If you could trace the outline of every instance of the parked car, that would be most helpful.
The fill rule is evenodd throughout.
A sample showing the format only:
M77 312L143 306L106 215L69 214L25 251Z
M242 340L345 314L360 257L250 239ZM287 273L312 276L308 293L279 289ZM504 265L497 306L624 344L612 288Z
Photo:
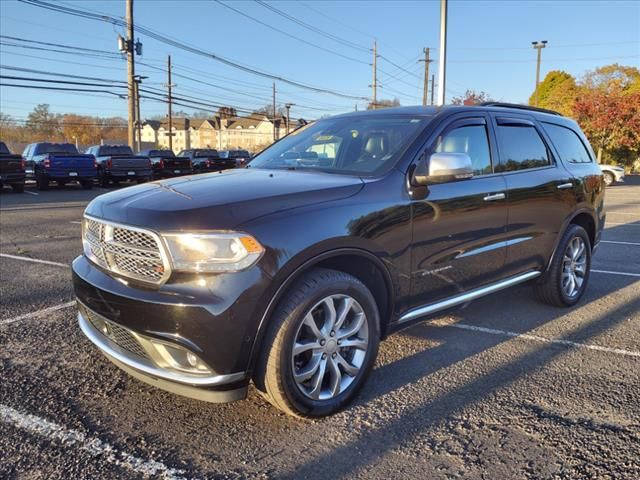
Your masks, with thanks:
M248 151L244 150L226 150L220 152L221 158L229 158L234 160L236 167L243 167L249 162L252 157Z
M127 145L97 145L88 148L84 153L94 155L96 159L98 180L101 187L108 187L110 183L116 184L121 181L131 180L140 183L148 181L152 178L152 173L151 164L149 158L141 155L135 155L131 148Z
M72 143L57 143L41 142L28 145L23 153L27 168L33 170L38 190L47 190L50 181L56 181L58 185L63 186L72 181L76 181L86 189L91 189L97 172L95 156L88 154L81 154Z
M190 159L177 157L172 150L165 150L153 149L139 152L139 155L149 157L152 168L152 174L154 179L161 179L192 174L193 170Z
M20 193L24 191L25 181L25 162L21 155L12 154L9 150L5 143L0 141L0 191L4 185L10 185L14 192Z
M179 158L189 158L192 164L194 173L201 173L225 170L226 169L235 167L235 161L226 158L222 158L216 149L188 149L181 151L178 155Z
M600 240L605 220L603 177L587 139L574 121L546 110L496 103L481 106L409 107L356 112L320 120L289 135L262 152L244 169L160 182L112 192L94 199L86 208L83 221L84 254L73 261L73 279L82 332L116 365L143 381L175 393L213 402L244 398L250 380L277 407L293 415L316 417L332 414L347 405L362 387L375 361L379 342L391 333L422 320L427 316L517 284L531 282L543 302L562 307L576 305L587 288L592 256Z
M604 180L606 185L608 186L612 185L617 182L624 182L625 175L625 171L623 167L615 165L600 164L600 167L603 173Z

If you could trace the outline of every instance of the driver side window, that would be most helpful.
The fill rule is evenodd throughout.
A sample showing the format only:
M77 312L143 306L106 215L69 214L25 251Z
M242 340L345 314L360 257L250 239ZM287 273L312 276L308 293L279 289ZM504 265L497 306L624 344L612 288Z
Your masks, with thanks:
M470 158L472 163L474 176L483 175L492 173L491 158L486 128L484 125L468 125L453 129L438 137L434 151L436 153L466 153Z

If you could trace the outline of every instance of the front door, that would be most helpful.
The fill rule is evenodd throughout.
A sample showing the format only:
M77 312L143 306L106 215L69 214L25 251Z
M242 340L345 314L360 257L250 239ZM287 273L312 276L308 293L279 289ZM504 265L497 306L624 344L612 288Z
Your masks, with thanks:
M455 120L443 127L426 151L427 155L437 152L466 153L471 158L474 171L473 178L443 183L432 184L427 187L426 197L412 202L413 218L412 265L411 277L412 306L425 305L495 281L501 276L506 256L505 232L507 221L507 209L506 186L503 176L495 171L497 157L493 144L487 115L478 115Z

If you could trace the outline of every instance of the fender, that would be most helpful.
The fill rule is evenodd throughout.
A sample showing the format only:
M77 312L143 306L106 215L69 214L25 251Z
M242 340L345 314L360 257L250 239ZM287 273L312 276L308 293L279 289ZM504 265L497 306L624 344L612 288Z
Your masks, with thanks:
M308 259L296 267L286 277L271 297L260 319L251 350L247 372L252 372L254 368L260 349L264 335L269 325L269 319L275 307L293 281L309 269L324 260L334 257L346 254L358 255L373 261L379 267L383 274L388 294L389 309L393 313L394 295L393 296L394 288L392 279L387 267L379 258L372 253L366 250L357 248L338 248L323 252Z
M562 227L559 232L555 240L553 250L551 255L543 272L538 281L542 281L549 269L555 257L559 243L561 239L568 227L577 216L583 213L589 214L593 221L596 226L596 233L595 237L597 238L597 230L598 222L593 210L584 207L576 211L572 212L571 216L567 217L563 223ZM594 251L597 245L591 245L592 251Z

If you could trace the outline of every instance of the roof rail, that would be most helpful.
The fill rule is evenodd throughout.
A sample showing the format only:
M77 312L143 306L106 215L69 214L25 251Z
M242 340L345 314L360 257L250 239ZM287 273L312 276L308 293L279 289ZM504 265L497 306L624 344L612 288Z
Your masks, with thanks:
M551 114L560 116L564 116L562 114L556 111L551 110L537 107L519 104L506 103L500 102L485 102L478 104L481 106L488 106L510 108L535 111L543 113Z

